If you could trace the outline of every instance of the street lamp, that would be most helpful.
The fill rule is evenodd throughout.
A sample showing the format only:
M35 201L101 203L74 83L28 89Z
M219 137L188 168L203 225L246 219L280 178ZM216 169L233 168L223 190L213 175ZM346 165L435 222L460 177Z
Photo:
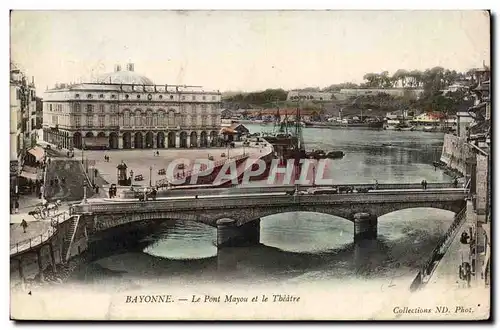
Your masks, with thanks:
M88 185L86 180L85 179L83 185L84 189L83 204L86 204L87 202L87 187Z
M133 181L133 173L134 173L132 169L130 172L130 190L133 190L133 185L132 187Z
M149 185L151 188L152 184L152 166L150 166L149 170L150 170L149 181Z

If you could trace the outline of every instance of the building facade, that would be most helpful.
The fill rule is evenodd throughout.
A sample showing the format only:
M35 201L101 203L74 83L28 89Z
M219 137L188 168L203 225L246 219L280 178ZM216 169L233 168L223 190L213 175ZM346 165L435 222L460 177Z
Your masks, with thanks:
M113 72L99 76L94 82L70 85L62 84L45 92L43 103L43 130L44 140L50 143L58 144L66 148L88 148L96 145L111 149L175 148L206 147L216 145L219 131L221 127L221 93L217 91L206 91L197 86L156 85L150 79L134 72L134 65L129 63L124 71L118 64Z
M15 64L11 63L10 66L10 166L11 190L17 194L17 178L23 163L23 158L27 150L36 144L36 132L32 124L32 118L36 118L36 92L33 77L30 83L26 76Z

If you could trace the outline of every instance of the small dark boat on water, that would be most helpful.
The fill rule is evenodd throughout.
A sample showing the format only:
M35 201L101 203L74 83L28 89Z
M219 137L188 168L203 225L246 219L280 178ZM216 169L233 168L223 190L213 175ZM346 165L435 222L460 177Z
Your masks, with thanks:
M343 158L345 154L341 151L330 151L326 156L326 158L333 159L338 159Z
M321 150L314 150L308 153L305 155L309 158L318 159L339 159L344 157L344 153L341 151L333 151L326 153L325 151Z

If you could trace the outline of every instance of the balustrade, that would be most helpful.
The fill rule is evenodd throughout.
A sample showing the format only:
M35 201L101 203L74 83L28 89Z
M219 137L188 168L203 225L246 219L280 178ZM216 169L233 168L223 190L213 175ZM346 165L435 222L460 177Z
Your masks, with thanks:
M400 192L388 193L365 194L361 193L340 194L328 195L298 195L294 196L284 195L273 195L272 198L266 195L261 196L257 195L248 195L243 198L240 196L220 196L211 198L207 198L202 196L197 199L186 197L186 199L164 200L159 200L147 202L132 201L128 202L94 203L83 205L74 205L74 213L124 213L137 212L141 213L165 211L175 211L199 209L210 209L258 206L284 206L292 204L311 205L324 205L354 203L372 204L389 202L393 203L434 202L441 202L456 201L464 198L464 193L460 191L451 192L433 191L419 191L406 194Z

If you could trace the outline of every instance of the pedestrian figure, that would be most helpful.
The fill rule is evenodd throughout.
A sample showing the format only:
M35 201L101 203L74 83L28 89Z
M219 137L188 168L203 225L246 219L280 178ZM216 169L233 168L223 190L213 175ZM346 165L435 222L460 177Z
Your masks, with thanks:
M458 181L456 177L453 182L454 187L457 188L458 186Z
M64 176L61 180L62 184L65 184L65 179Z
M27 222L23 219L20 225L23 229L23 233L26 233L26 229L28 226Z
M159 156L159 151L156 152L157 156Z
M375 180L375 190L379 189L378 188L378 180Z
M57 177L54 181L56 185L60 182L58 180Z
M421 182L422 189L425 189L425 182L423 179Z
M70 158L70 152L68 150L67 153L66 153L68 158Z
M95 186L96 194L100 193L99 192L99 186L97 185Z
M428 181L424 180L424 190L428 189L427 188L427 182Z
M108 196L109 194L110 198L113 198L113 189L110 187L108 191Z

